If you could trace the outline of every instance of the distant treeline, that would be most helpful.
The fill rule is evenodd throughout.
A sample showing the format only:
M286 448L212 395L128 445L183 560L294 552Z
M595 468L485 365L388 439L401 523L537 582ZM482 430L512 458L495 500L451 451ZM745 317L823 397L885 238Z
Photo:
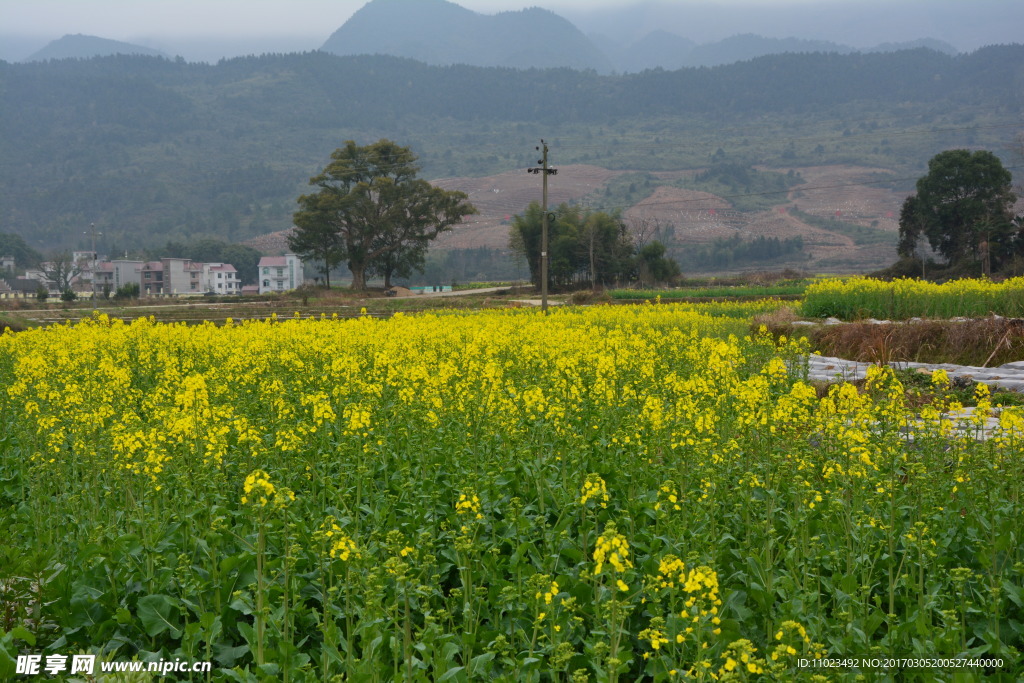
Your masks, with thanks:
M800 260L803 256L804 241L800 236L783 239L761 236L746 241L738 234L731 237L719 238L708 244L689 246L675 249L671 253L684 271L697 271L720 270L758 264L769 264L780 261Z
M1015 87L1024 72L1024 45L989 47L956 57L922 48L891 53L773 55L725 66L607 76L569 69L523 70L463 66L437 67L406 59L383 56L336 57L322 52L238 58L212 65L140 56L122 56L12 64L0 62L0 77L4 86L2 119L26 132L41 132L53 124L119 127L122 133L150 140L161 131L222 130L236 123L270 121L302 127L383 124L415 114L420 116L560 123L567 121L603 122L637 114L660 115L786 111L864 101L933 102L971 102L1011 108L1024 106L1024 91Z
M428 253L423 272L412 276L407 281L413 284L440 285L486 281L528 281L530 272L524 259L510 250L484 247L445 250L433 250Z
M770 56L727 66L609 76L567 69L523 70L461 66L435 67L405 59L380 56L338 57L319 52L234 59L210 65L136 55L20 64L0 63L0 182L4 188L0 224L36 245L77 246L83 227L94 222L106 241L134 249L205 234L232 241L288 227L297 197L333 149L346 139L390 137L417 150L426 176L498 172L533 164L532 146L545 129L573 130L589 142L574 157L611 167L658 171L653 163L678 164L687 147L674 137L696 117L739 125L737 136L749 149L764 118L773 116L774 126L792 116L803 125L844 112L898 110L920 125L963 109L966 122L979 111L990 117L1006 111L1017 118L1024 105L1024 45L990 47L958 57L924 49L882 54L794 54ZM821 146L815 163L850 161L849 155L840 157ZM647 140L645 149L636 149L628 140Z

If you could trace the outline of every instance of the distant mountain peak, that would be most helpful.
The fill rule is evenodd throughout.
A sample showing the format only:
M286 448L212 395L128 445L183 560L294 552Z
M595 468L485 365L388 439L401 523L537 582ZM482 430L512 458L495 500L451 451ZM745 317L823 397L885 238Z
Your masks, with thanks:
M23 60L25 62L75 58L84 59L100 56L106 56L118 54L167 57L167 55L157 50L129 43L94 36L79 34L68 34L56 40L52 41L44 47Z
M383 54L409 58L434 65L464 64L483 67L540 68L568 67L578 69L591 69L604 73L612 71L612 64L599 49L569 21L549 10L537 7L488 15L478 13L446 0L371 0L350 17L322 46L323 51L338 55Z

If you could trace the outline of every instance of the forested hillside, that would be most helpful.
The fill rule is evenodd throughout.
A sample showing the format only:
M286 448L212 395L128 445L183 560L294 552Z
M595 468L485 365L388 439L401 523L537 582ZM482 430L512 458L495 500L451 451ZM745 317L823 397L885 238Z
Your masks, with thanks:
M885 54L771 56L723 67L604 76L592 72L427 66L410 60L386 57L338 57L322 53L252 57L208 65L137 56L11 64L0 62L0 181L3 185L0 230L21 234L34 246L73 245L90 222L103 232L107 249L150 245L201 234L236 240L288 226L296 197L334 149L350 138L362 143L386 137L414 147L426 177L482 175L534 165L537 138L550 140L555 164L585 162L610 168L654 171L705 167L713 158L746 164L859 163L906 172L918 170L933 153L949 146L984 145L1000 151L1020 131L1024 97L1024 45L989 48L956 57L924 49Z

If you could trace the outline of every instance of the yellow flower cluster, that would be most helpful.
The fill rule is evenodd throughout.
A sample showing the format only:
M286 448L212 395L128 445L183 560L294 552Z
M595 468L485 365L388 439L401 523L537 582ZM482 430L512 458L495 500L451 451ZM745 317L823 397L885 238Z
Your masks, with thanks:
M538 600L542 600L545 604L550 605L556 596L557 597L560 591L560 587L557 581L552 580L547 590L542 592L538 591L534 597Z
M271 482L267 473L260 468L250 473L246 478L243 485L243 494L241 501L243 505L250 504L256 507L265 507L269 505L273 507L282 507L295 500L295 493L286 487L277 487Z
M586 505L588 501L593 500L601 506L606 509L609 498L606 483L602 477L595 473L588 474L581 490L581 496L579 501L581 505Z
M244 493L241 499L242 504L253 504L260 507L265 506L274 498L276 491L275 487L270 481L269 476L264 470L255 470L246 477L243 487Z
M719 673L727 673L739 670L756 675L764 673L764 660L756 657L757 648L746 638L730 643L722 655L724 662Z
M659 572L656 581L659 588L676 588L677 585L685 581L686 573L686 566L684 562L675 555L669 554L662 557L659 561Z
M781 666L788 666L793 660L796 656L818 659L825 657L826 651L822 644L812 642L804 626L798 622L791 620L786 620L781 623L774 636L777 643L771 653L772 667L777 669Z
M353 539L344 532L333 516L328 516L321 525L317 535L326 545L328 556L334 559L339 559L345 562L361 558L361 554Z
M653 624L652 626L641 631L638 635L638 639L649 641L651 649L656 651L661 649L662 646L670 643L669 639L665 635L664 631ZM663 620L658 617L659 627Z
M688 593L700 596L705 598L713 604L720 605L721 602L718 596L718 580L717 573L709 567L705 566L701 566L690 571L687 575L683 589Z
M473 492L459 494L459 498L455 506L456 513L460 515L466 515L471 516L478 521L483 518L481 511L481 505L480 500L477 494Z
M609 522L606 526L604 533L597 539L594 554L595 567L594 574L600 574L606 563L611 565L615 573L622 573L633 566L629 556L629 546L625 536L619 533L613 523Z
M679 494L675 482L667 480L659 487L658 496L658 500L655 504L654 509L659 511L663 509L670 509L674 511L681 511Z

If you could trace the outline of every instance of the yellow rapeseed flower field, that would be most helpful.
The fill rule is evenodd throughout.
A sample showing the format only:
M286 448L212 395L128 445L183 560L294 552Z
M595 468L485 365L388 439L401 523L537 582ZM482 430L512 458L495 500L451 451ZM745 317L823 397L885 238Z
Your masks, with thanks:
M807 381L804 344L747 333L750 317L779 303L662 305L464 312L344 320L302 319L191 326L94 319L0 337L0 521L7 532L0 568L0 675L20 653L90 652L104 659L159 658L213 661L212 680L803 680L849 675L808 664L828 656L981 657L989 664L955 672L959 680L1020 675L1024 609L1024 421L1016 408L1002 412L1003 427L987 442L947 429L949 402L910 406L895 375L882 367L862 385L819 386ZM954 680L952 668L900 672L908 680Z
M810 317L833 316L848 320L871 317L884 319L901 320L916 317L948 318L955 317L983 317L992 314L1013 317L1024 317L1024 278L1013 278L997 283L984 279L961 279L940 284L922 280L906 278L886 281L863 277L820 279L806 287L802 309L804 315Z

